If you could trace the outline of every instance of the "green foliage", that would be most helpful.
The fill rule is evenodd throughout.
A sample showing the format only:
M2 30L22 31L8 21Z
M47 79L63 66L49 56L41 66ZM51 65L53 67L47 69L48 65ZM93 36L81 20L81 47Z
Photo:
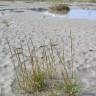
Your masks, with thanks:
M80 89L79 85L71 81L72 82L70 82L66 84L64 84L64 91L67 96L79 96L80 94Z
M34 73L33 77L32 81L33 79L33 84L31 85L35 88L32 88L36 90L34 91L39 91L44 90L44 89L46 86L45 81L45 77L43 72L41 71L36 72L38 73Z

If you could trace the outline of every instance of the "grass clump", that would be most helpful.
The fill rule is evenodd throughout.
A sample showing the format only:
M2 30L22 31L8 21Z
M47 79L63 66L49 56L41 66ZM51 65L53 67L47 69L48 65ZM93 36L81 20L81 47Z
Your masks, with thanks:
M54 5L50 7L49 8L49 12L57 14L66 14L70 11L70 7L69 9L68 5L62 4L56 4L58 5Z
M75 78L75 70L73 70L73 68L72 69L68 69L67 66L65 65L65 60L64 60L65 58L64 58L64 49L63 52L62 51L63 55L61 57L59 56L60 59L60 62L63 64L63 66L64 67L62 71L62 77L63 77L63 84L61 83L63 85L63 89L65 96L80 96L80 87L79 84L77 82L76 78ZM72 67L74 67L71 63ZM62 86L61 86L62 89ZM71 70L71 71L70 70ZM70 72L69 71L70 71Z
M63 52L63 59L62 57L61 61L64 67L64 69L62 73L63 78L64 82L64 92L66 95L67 96L80 96L80 87L78 83L77 84L76 75L76 69L74 69L74 61L73 48L73 40L72 33L70 30L70 44L71 48L70 46L71 50L71 69L69 70L71 70L68 74L68 70L65 64L64 65L65 61L64 54L64 49ZM71 74L71 75L70 76L70 74Z
M45 83L45 77L43 72L39 71L40 72L34 73L33 78L33 86L36 92L37 89L39 91L44 90L45 86L46 86Z
M35 92L44 92L50 90L48 89L55 90L53 93L53 91L47 96L62 96L57 94L59 93L55 92L56 91L63 92L63 94L67 94L64 96L79 96L80 89L79 88L77 82L76 84L76 79L74 78L74 74L75 70L72 70L74 69L73 62L73 55L72 47L73 49L72 42L72 35L70 31L71 45L71 50L72 64L72 69L71 69L69 70L66 65L65 60L64 47L62 51L58 51L57 44L52 43L50 39L50 41L48 45L40 45L38 48L34 46L34 45L31 39L27 40L25 36L25 40L27 47L27 52L25 52L24 51L24 46L23 48L21 40L20 42L20 48L13 48L13 52L9 44L9 42L7 39L11 55L13 56L12 52L13 53L14 51L14 57L16 58L12 58L12 62L14 66L16 74L16 78L17 82L16 84L19 86L19 90L21 90L25 93L29 93L33 94ZM58 64L62 65L61 71L62 72L58 73L56 65ZM62 79L59 78L58 74L60 74ZM29 41L31 41L31 46L30 48ZM18 68L16 67L16 63L18 64ZM26 55L25 53L26 53L28 54ZM63 67L63 71L62 69ZM70 71L72 72L69 72Z
M72 82L72 83L64 86L64 91L67 96L79 96L80 94L79 95L79 90L80 90L78 85Z
M80 86L76 83L75 79L72 80L68 78L67 77L65 81L65 77L64 79L64 92L66 95L67 96L80 96Z
M21 82L19 80L20 86L19 85L20 88L19 89L24 91L26 93L34 93L35 92L44 90L46 87L44 75L44 73L40 71L39 70L37 74L37 72L31 75L31 73L29 76L29 73L26 77L25 75L22 77L21 76L21 80L22 78ZM19 79L20 79L20 78L19 78Z
M39 67L40 61L41 63L40 59L36 54L35 48L33 46L31 50L29 46L27 41L26 39L27 44L26 42L28 48L28 52L26 53L29 53L28 56L24 55L24 50L21 42L20 45L22 47L18 48L14 48L12 52L12 50L9 44L9 42L7 39L11 55L13 56L14 53L14 58L12 58L12 63L13 63L16 74L16 85L18 85L18 88L16 89L21 90L25 93L31 93L44 90L45 88L46 90L46 86L47 86L45 82L46 80L46 79L45 76L46 78L43 68L42 70L40 65ZM18 64L18 67L15 66Z

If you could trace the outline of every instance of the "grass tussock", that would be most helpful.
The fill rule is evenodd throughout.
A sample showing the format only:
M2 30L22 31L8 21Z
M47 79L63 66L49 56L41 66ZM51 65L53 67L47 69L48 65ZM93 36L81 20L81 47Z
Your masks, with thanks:
M16 74L16 83L19 87L19 90L22 90L25 94L26 96L26 93L30 93L33 94L35 92L44 92L49 90L54 90L56 91L53 91L49 92L48 96L60 96L62 95L58 95L57 91L55 90L59 90L61 93L61 91L67 96L79 96L80 89L79 88L75 78L74 77L74 71L72 67L71 71L71 76L68 71L69 71L65 63L64 49L63 47L61 51L58 51L57 46L57 44L52 43L52 41L48 42L50 43L46 45L40 45L37 49L36 45L35 47L31 39L27 40L27 39L25 40L27 47L27 52L24 51L24 47L21 41L20 42L20 48L14 48L12 49L10 45L8 39L7 41L10 51L10 52L13 57L11 59L14 66L14 67ZM61 64L63 68L63 71L61 68L61 74L58 73L57 69L56 64ZM31 46L30 48L29 41L31 41ZM62 78L62 79L59 78L59 74ZM72 43L72 37L71 39L71 45ZM71 46L71 52L72 50L72 44ZM16 65L17 63L18 67ZM74 67L73 65L71 66ZM14 57L13 55L14 53ZM71 37L71 34L70 35ZM72 52L71 53L72 55Z
M10 26L8 21L7 20L3 20L1 23L5 25L7 27L9 27Z
M56 4L58 5L54 5L50 7L49 8L49 12L59 14L66 14L70 11L70 7L69 9L68 5L64 4Z

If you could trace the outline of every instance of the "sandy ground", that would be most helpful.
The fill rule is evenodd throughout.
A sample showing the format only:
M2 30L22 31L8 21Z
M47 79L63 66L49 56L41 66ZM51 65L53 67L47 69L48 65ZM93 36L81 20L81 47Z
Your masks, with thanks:
M0 17L0 22L4 21L2 20L7 20L9 25L11 26L7 27L4 25L6 24L0 23L0 96L15 96L15 95L11 90L11 85L14 79L14 75L13 64L12 66L9 56L10 58L10 55L7 43L5 38L7 37L10 41L11 46L16 47L18 46L19 40L20 39L24 39L25 33L27 36L31 36L31 37L36 45L42 44L45 41L46 44L50 38L51 39L55 42L57 42L60 46L62 41L63 44L64 42L65 50L66 64L69 64L70 62L70 29L72 33L73 42L74 60L74 64L77 68L78 72L77 70L79 80L81 80L84 90L85 88L84 96L96 96L96 52L96 20L85 20L67 19L49 16L36 12L28 11L27 12L21 13L8 14L8 13L3 16ZM33 6L36 6L36 4L25 4L25 5L19 2L20 3L14 4L9 2L5 2L4 4L8 4L11 6L5 6L8 7L21 7L21 6L25 8ZM48 6L48 4L47 4L39 3L41 4L37 4L37 6ZM1 4L2 4L4 3L2 1Z

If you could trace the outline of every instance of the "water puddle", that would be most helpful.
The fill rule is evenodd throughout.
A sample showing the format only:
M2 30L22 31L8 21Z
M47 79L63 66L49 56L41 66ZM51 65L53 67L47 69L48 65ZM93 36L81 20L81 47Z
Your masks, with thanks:
M0 8L0 16L1 16L7 13L7 14L14 13L20 13L29 11L33 11L45 14L45 15L49 15L50 16L62 18L75 19L83 19L92 20L96 20L96 10L93 10L89 9L91 10L85 9L75 8L71 8L69 12L66 14L58 15L60 14L50 13L47 8Z
M48 12L49 11L43 12L45 15L55 16L53 17L59 17L73 19L85 19L92 20L96 20L96 10L93 10L81 9L80 8L74 9L75 8L71 9L69 13L68 14L60 15Z

